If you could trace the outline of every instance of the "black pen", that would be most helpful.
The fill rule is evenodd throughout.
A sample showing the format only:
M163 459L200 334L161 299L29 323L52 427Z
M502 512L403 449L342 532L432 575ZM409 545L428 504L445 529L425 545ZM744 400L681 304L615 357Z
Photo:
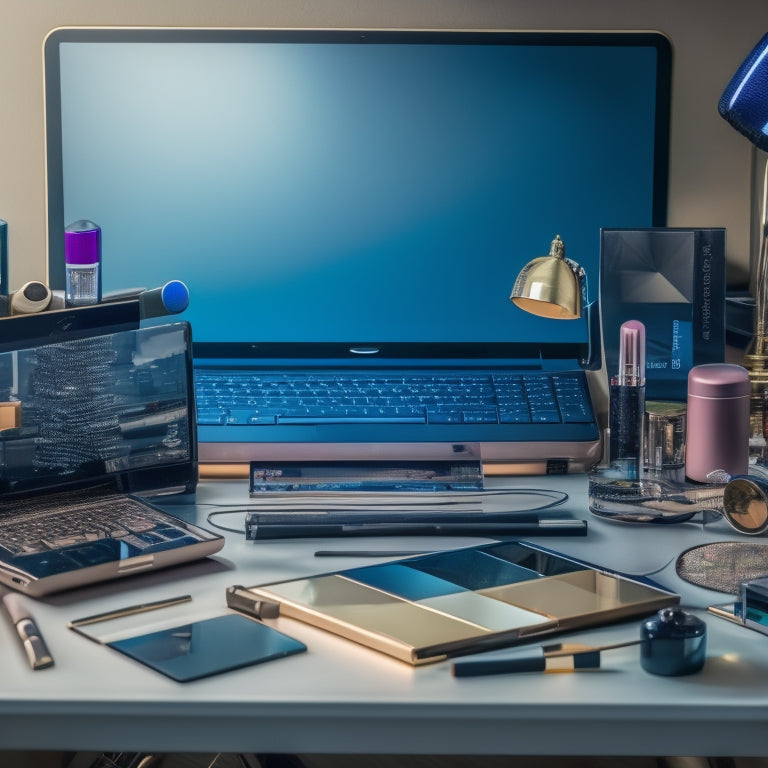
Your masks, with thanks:
M0 588L0 593L3 607L13 624L28 658L30 665L33 670L43 669L52 666L54 662L40 631L35 621L25 607L18 594Z
M587 522L580 519L566 518L564 519L544 519L528 522L497 522L453 523L449 522L428 524L422 523L403 523L321 524L251 522L248 529L248 539L254 539L337 537L364 536L480 536L484 537L507 536L526 536L559 535L570 536L587 535Z

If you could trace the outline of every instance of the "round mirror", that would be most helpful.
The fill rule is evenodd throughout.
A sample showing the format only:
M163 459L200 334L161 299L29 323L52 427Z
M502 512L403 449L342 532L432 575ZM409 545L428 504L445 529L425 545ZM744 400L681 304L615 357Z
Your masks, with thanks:
M748 477L737 477L731 479L725 487L723 497L723 514L726 520L737 530L746 534L761 534L768 528L768 485L758 480Z

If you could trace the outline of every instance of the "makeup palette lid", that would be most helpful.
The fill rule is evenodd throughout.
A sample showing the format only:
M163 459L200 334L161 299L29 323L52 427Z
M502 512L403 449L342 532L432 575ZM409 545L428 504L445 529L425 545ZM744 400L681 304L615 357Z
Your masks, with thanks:
M748 371L743 367L736 364L707 364L696 366L690 370L688 377L688 396L711 397L723 398L748 396L750 392L750 384Z

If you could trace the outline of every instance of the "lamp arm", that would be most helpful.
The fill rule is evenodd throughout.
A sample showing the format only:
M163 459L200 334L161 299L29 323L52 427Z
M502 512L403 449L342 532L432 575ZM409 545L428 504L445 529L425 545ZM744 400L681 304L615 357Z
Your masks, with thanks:
M581 293L582 311L584 315L587 327L588 341L586 353L579 361L581 366L586 370L599 370L602 365L599 302L597 301L589 302L587 273L585 269L571 259L565 258L565 261L577 277Z
M590 304L586 305L585 313L588 335L588 342L587 355L580 362L585 370L595 371L600 369L602 364L601 351L601 338L600 315L599 302L595 301Z
M766 160L763 187L762 210L760 226L760 248L754 275L755 291L755 308L754 341L760 348L756 353L765 354L764 341L768 324L768 285L766 285L766 272L768 268L768 160Z

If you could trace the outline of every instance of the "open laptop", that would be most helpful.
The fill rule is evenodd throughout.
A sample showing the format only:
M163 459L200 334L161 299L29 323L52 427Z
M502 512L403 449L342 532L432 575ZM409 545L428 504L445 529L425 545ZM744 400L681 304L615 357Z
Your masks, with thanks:
M605 33L86 28L54 30L44 42L50 283L60 289L64 282L63 229L70 222L84 217L102 226L104 290L157 286L175 278L188 284L191 300L183 316L193 327L201 462L245 462L256 460L479 458L537 472L583 471L600 458L600 438L583 367L589 332L584 321L559 321L529 316L509 302L509 292L522 265L546 252L558 233L569 257L586 268L591 301L597 296L601 228L665 225L671 46L657 33ZM544 414L508 415L509 400L532 401L551 394ZM322 391L344 382L328 402L293 382L293 374L309 375ZM553 398L562 381L578 403L575 417ZM393 391L417 398L402 407L387 399Z
M190 327L184 322L104 334L86 330L63 332L54 323L45 338L28 338L26 317L0 320L0 582L35 596L199 559L222 549L223 538L164 512L146 498L170 495L193 498L197 481L197 463ZM66 317L89 312L88 308L48 313Z

